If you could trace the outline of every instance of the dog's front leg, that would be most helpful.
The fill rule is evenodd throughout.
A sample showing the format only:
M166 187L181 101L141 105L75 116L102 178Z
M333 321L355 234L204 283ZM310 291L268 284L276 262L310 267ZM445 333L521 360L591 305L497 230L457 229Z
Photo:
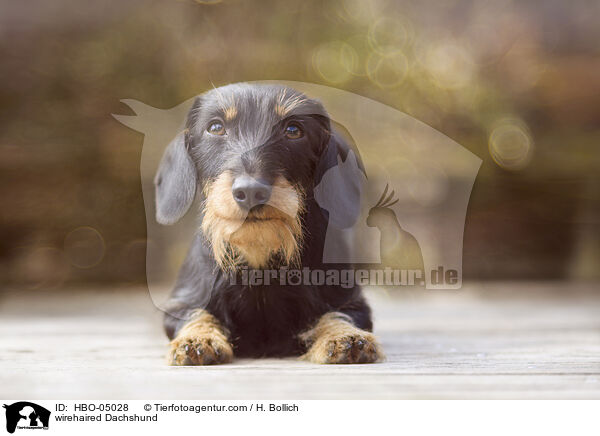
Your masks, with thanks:
M203 309L197 309L192 315L189 321L181 327L174 339L170 343L169 360L172 365L205 365L226 363L231 362L233 355L233 349L228 339L228 335L226 331L215 317Z
M329 312L322 316L314 327L300 335L300 339L310 348L301 358L317 363L330 364L353 363L372 363L383 359L384 355L374 335L369 332L356 327L349 316L340 312Z

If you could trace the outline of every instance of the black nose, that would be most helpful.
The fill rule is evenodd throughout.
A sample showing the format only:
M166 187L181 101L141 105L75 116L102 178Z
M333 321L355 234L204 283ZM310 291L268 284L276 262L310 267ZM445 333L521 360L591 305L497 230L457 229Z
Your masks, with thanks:
M264 183L249 176L245 175L236 178L232 186L232 191L233 197L240 207L248 210L257 205L266 204L269 200L271 195L272 187L270 184Z

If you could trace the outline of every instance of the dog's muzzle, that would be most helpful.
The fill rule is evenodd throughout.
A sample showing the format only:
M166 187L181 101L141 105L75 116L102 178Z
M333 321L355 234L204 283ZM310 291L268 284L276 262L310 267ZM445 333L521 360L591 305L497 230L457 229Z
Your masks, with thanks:
M225 172L204 186L205 199L203 210L202 230L211 244L214 256L220 267L225 270L235 270L239 265L246 264L253 268L266 267L272 258L277 257L288 264L293 264L298 258L302 236L301 214L304 208L304 195L300 188L293 186L282 176L276 177L272 185L245 175L235 177L229 172Z

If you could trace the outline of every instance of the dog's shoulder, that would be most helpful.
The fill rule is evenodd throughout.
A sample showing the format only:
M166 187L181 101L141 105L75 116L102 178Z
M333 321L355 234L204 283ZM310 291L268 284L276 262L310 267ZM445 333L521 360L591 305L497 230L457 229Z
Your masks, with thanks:
M172 295L172 299L184 299L189 303L193 304L194 300L208 298L213 289L222 287L226 280L226 278L217 266L211 251L210 247L204 237L199 234L194 237L186 257L181 268L180 268L174 290Z

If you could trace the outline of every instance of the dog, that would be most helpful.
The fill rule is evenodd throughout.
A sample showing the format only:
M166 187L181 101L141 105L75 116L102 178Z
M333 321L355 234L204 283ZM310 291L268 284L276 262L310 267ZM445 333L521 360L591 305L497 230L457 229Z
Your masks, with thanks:
M338 180L336 199L325 208L315 200L314 189L325 173L347 157L352 148L342 133L337 131L321 103L289 87L240 83L213 89L195 98L182 131L166 148L155 178L157 222L171 225L184 216L197 196L201 198L200 224L179 274L165 313L164 328L170 341L168 358L171 365L206 365L232 362L233 357L299 356L311 362L327 364L376 362L383 359L383 352L372 331L371 311L358 286L344 288L336 284L283 286L277 281L253 287L238 280L245 269L303 268L349 270L351 265L322 263L324 244L331 210L357 210L357 187L347 180Z

